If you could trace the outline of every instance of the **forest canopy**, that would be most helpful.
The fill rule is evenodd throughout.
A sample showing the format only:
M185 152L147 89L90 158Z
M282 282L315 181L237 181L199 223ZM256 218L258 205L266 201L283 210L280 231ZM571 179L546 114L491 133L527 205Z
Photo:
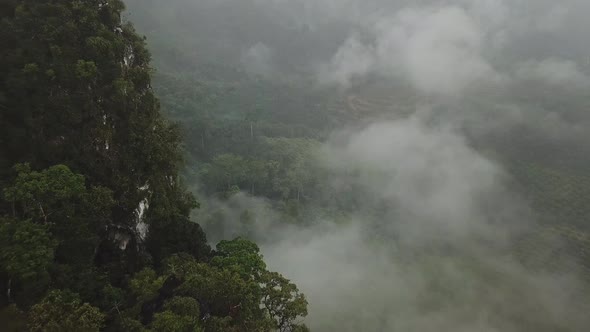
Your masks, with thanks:
M124 0L0 0L0 331L256 331L263 332L343 331L437 331L570 332L587 331L590 324L590 94L590 45L587 41L589 2L581 0L421 0Z
M151 86L152 69L145 41L121 16L125 5L119 0L68 1L36 1L2 1L0 13L0 143L0 324L8 331L145 331L305 331L301 319L307 315L307 301L294 284L278 273L268 271L256 244L241 238L220 243L215 249L211 248L201 227L190 219L190 211L199 205L182 183L179 174L182 164L181 136L178 128L162 115L159 102Z

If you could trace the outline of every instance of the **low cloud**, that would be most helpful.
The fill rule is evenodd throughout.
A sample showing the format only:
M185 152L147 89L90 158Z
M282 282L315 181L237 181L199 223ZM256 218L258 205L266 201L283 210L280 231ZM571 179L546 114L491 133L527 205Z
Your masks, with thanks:
M589 77L584 74L576 63L572 61L553 58L539 61L534 60L530 60L521 64L517 70L517 76L522 79L529 80L537 80L548 83L558 85L568 84L581 85L586 85L590 83Z
M508 238L519 236L533 226L526 201L510 190L509 181L500 166L470 148L461 134L448 125L434 125L419 116L400 121L374 124L361 130L343 133L325 145L322 151L322 163L332 171L332 184L345 195L349 188L354 188L361 203L350 221L343 224L325 220L312 227L290 230L277 242L262 247L270 265L294 279L310 299L309 325L315 331L521 331L525 330L552 331L563 329L579 330L588 321L572 300L577 291L574 275L560 276L526 271L508 251ZM379 213L372 210L377 206L382 207Z
M329 64L319 67L319 80L321 84L339 84L348 88L355 77L362 77L367 75L374 70L378 60L375 51L372 47L363 44L355 37L351 37L342 45L331 60Z
M333 58L322 65L318 71L319 82L337 84L347 87L351 86L353 78L376 75L410 82L416 89L424 94L437 97L460 97L471 92L474 87L485 87L508 83L525 75L532 75L555 81L579 82L585 79L580 67L587 59L588 49L583 53L582 48L572 44L582 25L576 11L584 9L590 9L590 5L573 0L557 4L544 2L491 0L463 1L458 0L444 3L426 2L419 5L402 1L395 2L396 6L385 6L381 15L369 11L357 21L355 31L334 54ZM569 60L562 60L566 45L570 51ZM356 37L359 33L367 36L361 41Z
M240 58L240 64L253 74L266 75L276 70L286 75L292 70L313 75L321 85L335 85L347 88L375 77L414 87L409 99L392 92L395 109L412 109L414 102L432 109L397 121L378 120L362 128L337 130L318 152L317 164L326 171L327 191L347 204L346 218L314 215L303 225L286 224L270 202L239 193L226 201L206 200L196 219L204 224L212 241L244 235L258 241L271 268L287 275L308 295L310 314L306 322L314 331L464 331L468 332L585 331L590 323L576 269L566 270L561 274L525 268L514 244L540 229L527 201L502 165L473 147L475 141L485 147L494 146L493 137L507 144L515 156L532 146L545 153L587 146L590 118L587 111L590 45L587 41L589 0L454 0L444 1L376 0L211 0L189 3L195 7L207 3L207 28L226 34L203 34L216 42L229 47L220 49ZM210 28L227 21L245 32L231 40L235 30ZM534 251L551 252L560 241L539 242ZM345 97L363 99L362 91ZM390 98L386 91L378 97Z
M252 46L243 53L241 59L242 64L245 68L249 72L256 75L267 76L271 76L274 70L274 66L273 61L274 53L272 49L263 43L259 42Z
M580 290L575 271L560 275L525 269L511 248L514 239L525 235L535 227L528 203L511 188L510 179L498 164L474 150L456 127L423 114L397 121L380 121L357 130L343 130L333 136L318 152L318 163L328 171L329 190L337 195L349 197L355 208L345 221L320 216L304 225L288 225L281 222L280 217L265 201L242 194L216 205L234 218L227 218L226 229L232 230L229 238L245 231L239 215L245 209L256 210L255 226L248 228L248 236L258 241L270 268L281 272L294 281L308 297L310 314L305 323L314 331L477 331L533 331L580 330L589 322L576 297Z
M381 19L369 28L375 40L370 44L362 44L354 37L345 42L336 53L327 68L320 72L320 82L334 82L344 85L350 85L352 77L374 73L408 80L420 91L427 94L442 95L458 95L474 84L487 81L496 81L501 77L483 55L484 35L477 23L465 10L459 7L451 7L407 9L401 10L394 17Z

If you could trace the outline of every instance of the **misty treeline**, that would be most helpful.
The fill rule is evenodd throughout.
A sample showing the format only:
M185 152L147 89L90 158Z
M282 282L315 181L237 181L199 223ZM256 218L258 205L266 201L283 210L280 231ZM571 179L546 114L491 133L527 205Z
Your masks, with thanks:
M586 16L590 5L584 0L516 0L391 1L387 0L127 0L128 10L119 0L0 0L0 305L0 329L10 331L276 331L450 331L586 331L590 325L590 144L590 87Z
M220 242L212 249L201 227L189 219L190 212L199 205L179 179L182 159L180 130L161 115L159 102L151 88L150 56L144 41L122 17L124 4L118 0L68 1L8 0L0 2L0 192L0 330L9 331L307 331L301 320L307 313L307 300L294 284L278 273L269 271L256 243L240 238Z
M317 331L585 331L590 324L587 313L590 308L589 162L590 86L586 18L590 6L587 1L477 0L473 1L299 0L206 0L146 1L129 0L128 18L149 38L155 65L154 86L166 115L181 126L188 165L181 174L202 205L192 214L212 239L219 240L240 236L257 241L269 265L281 271L301 288L310 303L306 325Z

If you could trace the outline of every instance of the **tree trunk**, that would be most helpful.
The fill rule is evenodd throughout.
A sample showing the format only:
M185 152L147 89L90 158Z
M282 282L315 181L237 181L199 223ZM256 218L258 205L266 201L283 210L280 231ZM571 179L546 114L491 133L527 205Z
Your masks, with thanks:
M44 210L40 202L39 204L39 208L44 220L44 223L47 223L48 219L47 215Z
M7 297L8 303L9 303L13 302L11 300L11 286L12 280L10 277L7 284Z

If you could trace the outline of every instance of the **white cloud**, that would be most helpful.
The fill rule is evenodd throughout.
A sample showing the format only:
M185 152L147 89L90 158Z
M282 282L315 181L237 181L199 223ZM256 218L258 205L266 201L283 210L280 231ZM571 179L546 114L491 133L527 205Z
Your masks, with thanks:
M263 43L260 42L250 47L250 48L242 54L242 63L249 72L256 74L266 76L272 74L273 68L273 59L274 53L272 49Z
M482 55L483 34L477 24L463 9L456 7L447 7L438 9L407 10L400 12L393 22L383 22L378 26L379 36L378 54L383 66L399 66L415 86L420 90L427 93L449 95L461 93L468 87L477 82L490 79L495 79L497 75L492 67ZM396 53L401 58L399 63L391 63L387 60L395 59Z
M373 124L361 130L348 132L326 144L322 151L322 162L331 172L338 187L354 186L356 196L365 199L350 222L343 224L326 221L307 227L287 227L271 236L275 241L261 245L270 267L281 271L294 280L309 299L310 315L306 321L313 331L414 331L517 332L532 326L548 330L577 329L587 322L585 314L573 307L571 295L575 293L575 280L527 272L505 254L506 238L518 234L528 226L528 209L526 204L507 189L502 169L468 146L464 138L448 126L430 125L423 119L416 117L406 120ZM375 202L383 201L380 214L372 217ZM567 303L571 310L563 311Z
M345 85L349 84L351 76L375 73L402 77L409 80L417 89L427 94L442 95L458 95L475 83L497 81L500 76L483 55L484 34L473 18L461 7L451 7L410 9L401 10L394 17L381 19L370 27L375 38L374 45L360 43L356 38L350 39L338 50L327 67L320 72L321 82L339 82Z
M337 83L345 86L349 86L354 78L358 76L365 76L374 69L377 60L376 55L372 47L364 45L355 37L350 37L338 50L331 60L329 64L319 68L319 79L321 84L330 84Z

